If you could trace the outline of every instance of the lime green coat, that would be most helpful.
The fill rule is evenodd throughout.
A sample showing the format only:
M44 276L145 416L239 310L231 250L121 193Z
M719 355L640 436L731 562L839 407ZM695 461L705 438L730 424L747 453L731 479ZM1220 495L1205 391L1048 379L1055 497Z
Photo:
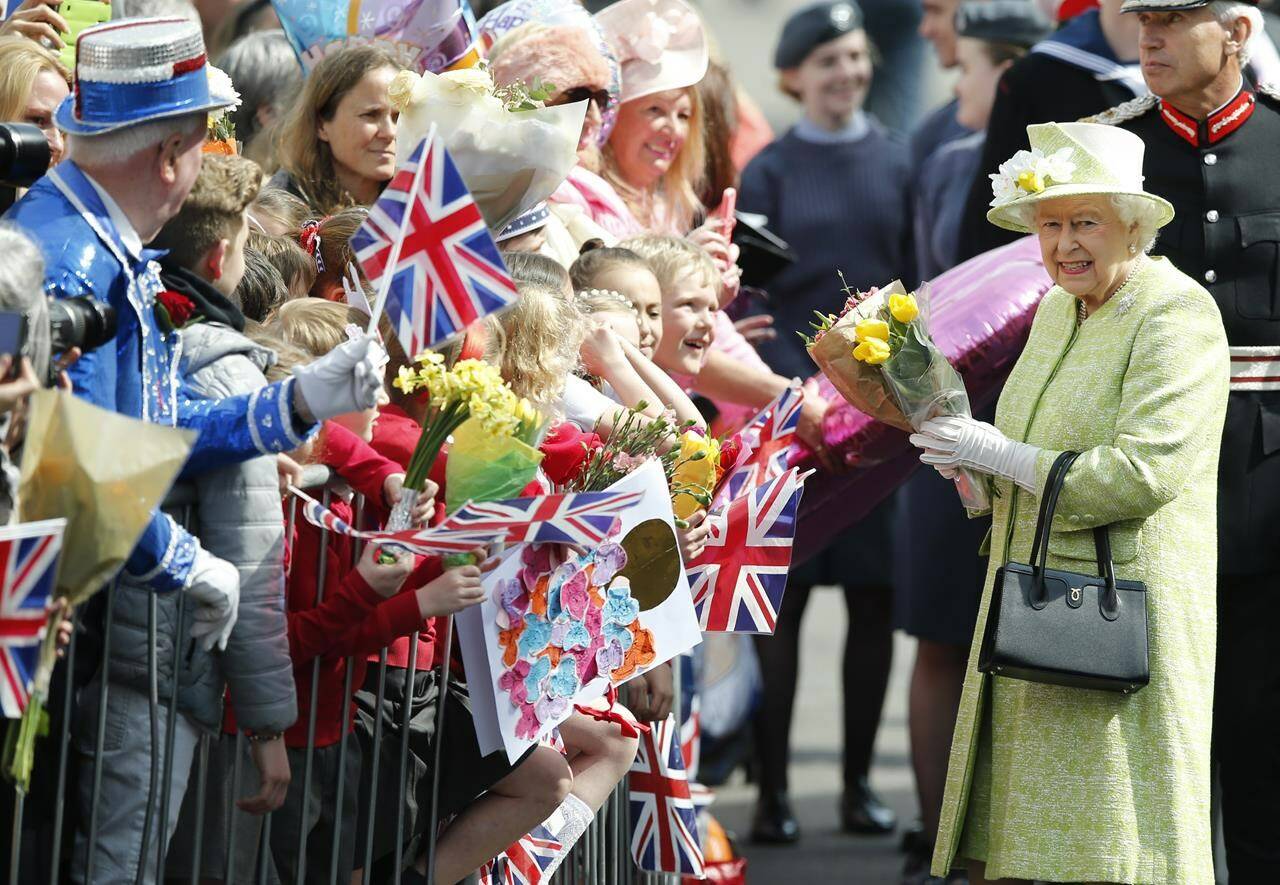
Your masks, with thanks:
M987 877L1070 882L1149 883L1212 883L1209 766L1216 618L1216 472L1230 374L1227 344L1218 309L1206 291L1163 259L1146 259L1126 285L1078 327L1076 300L1058 286L1049 291L1037 311L1029 341L1000 398L995 424L1008 436L1044 449L1036 461L1038 486L1043 489L1051 463L1063 449L1083 452L1067 476L1050 542L1050 567L1096 574L1091 527L1110 524L1117 576L1147 583L1151 684L1132 695L1052 686L979 674L976 666L996 569L1008 559L1028 561L1039 498L1002 480L995 482L991 562L969 659L951 755L932 873L943 876L957 858L985 860Z

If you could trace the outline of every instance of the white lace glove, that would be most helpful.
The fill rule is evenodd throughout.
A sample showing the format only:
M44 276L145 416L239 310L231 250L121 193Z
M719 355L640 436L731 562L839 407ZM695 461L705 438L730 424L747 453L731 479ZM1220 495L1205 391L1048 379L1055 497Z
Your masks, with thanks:
M301 407L316 421L322 421L335 416L374 408L377 404L377 394L383 382L382 368L386 360L385 352L374 339L366 336L345 342L312 363L293 369L293 375L296 380L295 394L301 398Z
M207 651L216 646L223 651L237 619L240 590L240 577L236 567L198 547L191 573L191 581L186 591L199 605L195 612L191 634L199 641L202 648Z
M921 462L934 468L945 477L953 479L958 468L968 468L1011 480L1029 491L1036 492L1035 462L1041 448L1010 440L992 425L964 417L941 417L927 421L909 439L912 444L925 450L920 457Z

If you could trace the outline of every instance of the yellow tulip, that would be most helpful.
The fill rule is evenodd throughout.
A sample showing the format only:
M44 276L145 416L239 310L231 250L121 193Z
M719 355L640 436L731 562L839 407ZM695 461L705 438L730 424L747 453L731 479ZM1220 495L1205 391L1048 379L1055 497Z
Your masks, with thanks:
M886 321L878 319L865 319L858 322L855 327L855 336L857 341L864 342L871 340L876 340L887 342L889 335L889 327Z
M884 363L892 356L892 352L887 342L882 340L873 338L858 344L853 353L854 357L860 361L872 365L876 365Z
M688 430L682 437L681 448L671 480L671 487L677 493L673 495L673 509L677 518L686 520L705 505L697 497L708 497L715 488L717 466L719 461L719 444L717 440Z
M894 319L901 323L906 324L912 322L919 314L919 306L913 294L899 294L895 293L889 296L889 310Z

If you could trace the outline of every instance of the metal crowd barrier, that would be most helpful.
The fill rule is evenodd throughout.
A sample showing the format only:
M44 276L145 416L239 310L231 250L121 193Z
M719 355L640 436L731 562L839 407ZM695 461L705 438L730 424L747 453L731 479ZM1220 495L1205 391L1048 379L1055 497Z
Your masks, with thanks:
M190 826L192 868L182 879L167 870L168 842L163 836L171 805L177 700L185 643L174 641L171 660L173 692L162 704L159 694L159 664L157 646L157 597L151 595L147 621L149 706L149 730L128 740L148 740L150 748L161 746L161 719L164 723L163 754L152 752L141 858L133 883L188 881L192 885L221 881L248 882L264 885L279 883L270 845L273 814L262 815L256 844L238 844L236 816L248 814L235 808L234 799L241 797L247 741L243 733L236 734L223 851L225 880L211 878L203 872L206 797L209 788L211 735L203 734L196 745L188 791L194 791L194 820L179 819L176 831ZM24 838L25 797L13 790L12 831L8 840L9 856L0 866L10 883L49 883L109 881L97 875L99 826L110 810L102 807L102 765L94 765L88 821L69 820L67 796L75 797L79 773L71 751L71 726L76 713L76 660L80 617L62 663L62 691L51 693L49 711L57 710L60 727L50 745L37 752L36 767L53 772L53 820L37 820L38 839ZM630 851L629 803L625 777L553 878L554 885L676 885L679 877L642 873L633 864ZM374 718L373 751L366 763L371 770L369 802L360 810L367 820L395 818L397 834L404 831L411 703L405 703L398 733L384 734L381 714ZM314 661L309 684L298 684L298 691L309 691L311 700L304 765L291 773L294 784L302 782L304 810L311 796L321 660ZM303 827L293 858L296 882L339 883L341 832L335 834L326 870L307 869L308 833ZM398 794L394 797L379 796L379 773L385 740L399 740ZM165 509L196 534L194 490L178 486L165 502ZM106 674L117 593L114 582L104 590L100 673ZM93 756L100 759L106 739L111 680L101 678ZM360 786L344 783L346 753L361 751L346 729L340 741L336 806L340 808L346 791ZM364 845L355 845L355 884L373 863L375 827L369 825ZM332 495L329 470L321 467L307 469L303 487L321 490L320 499L327 507ZM88 849L82 869L72 869L71 847L77 826L85 830ZM377 709L381 712L386 690L387 651L384 647L378 665ZM396 839L394 874L388 881L400 885L403 839ZM323 594L327 546L322 544L318 565L318 594ZM412 692L418 637L413 634L407 688ZM290 538L297 516L295 498L288 508L287 524ZM249 879L235 874L252 855L254 873ZM345 693L351 697L352 669L348 658ZM178 595L176 624L181 622L185 594ZM156 875L152 878L148 860L154 858ZM363 507L357 495L356 514Z

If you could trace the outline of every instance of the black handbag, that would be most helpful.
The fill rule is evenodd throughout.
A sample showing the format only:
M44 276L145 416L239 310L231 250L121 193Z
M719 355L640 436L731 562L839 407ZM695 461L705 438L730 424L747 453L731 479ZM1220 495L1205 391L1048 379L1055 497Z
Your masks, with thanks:
M1133 694L1150 681L1145 587L1141 582L1115 579L1108 526L1094 528L1099 576L1046 568L1053 515L1067 472L1079 453L1066 452L1052 466L1041 503L1029 565L1010 561L998 570L977 666L981 672L1036 682Z

